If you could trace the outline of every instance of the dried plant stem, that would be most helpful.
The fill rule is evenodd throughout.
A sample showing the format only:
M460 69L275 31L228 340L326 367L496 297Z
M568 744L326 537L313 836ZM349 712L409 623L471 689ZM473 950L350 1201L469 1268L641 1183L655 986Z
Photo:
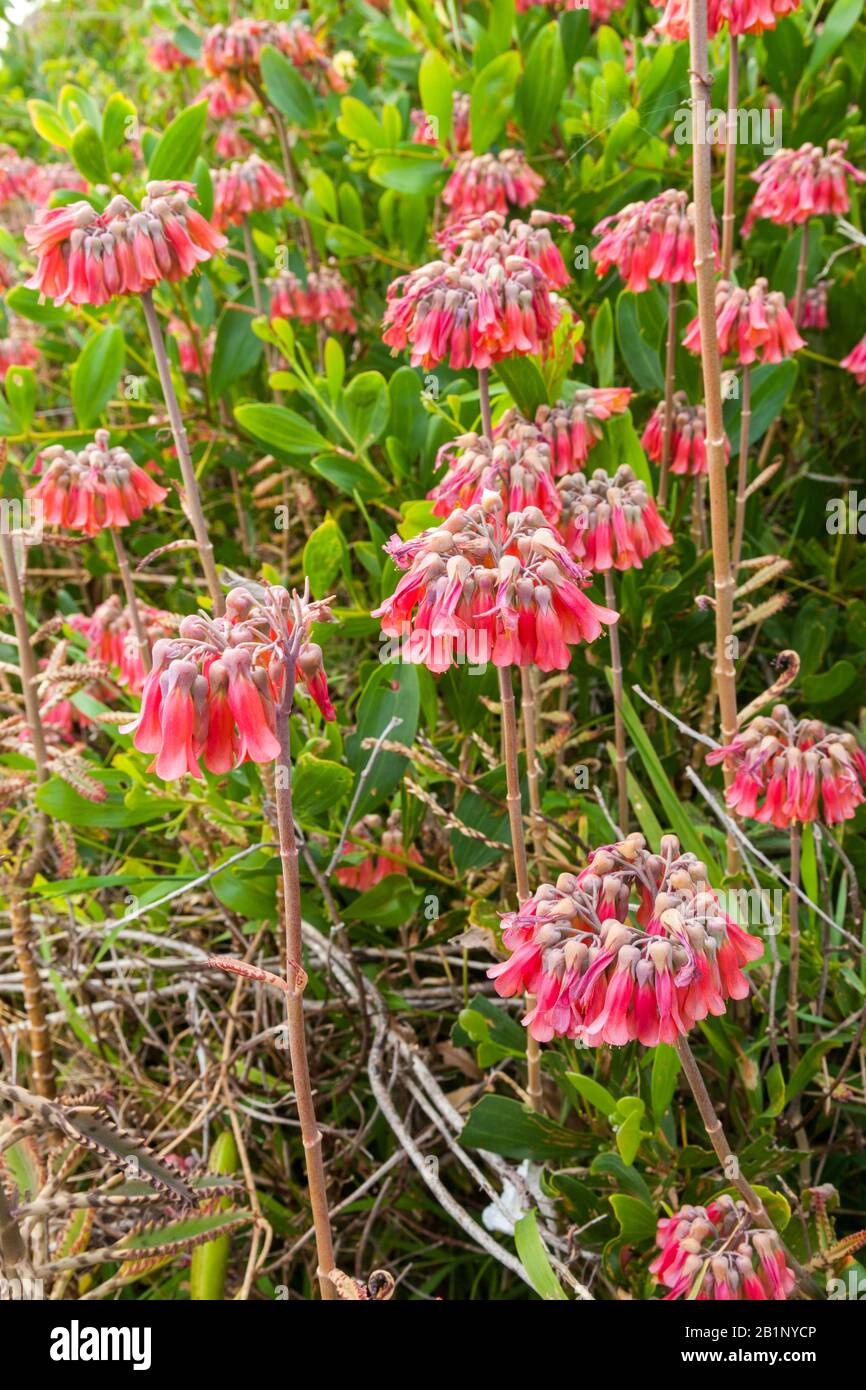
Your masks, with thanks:
M189 448L188 439L173 384L164 342L151 291L147 291L140 295L178 457L185 493L187 511L192 525L207 586L213 605L215 616L221 616L224 610L224 599L215 564L213 548L209 538L197 480Z
M738 37L732 33L729 37L729 57L724 180L724 201L722 219L722 239L721 268L722 278L729 279L733 255L735 204L738 90L739 86Z
M145 672L149 672L151 668L151 649L136 597L126 550L120 529L112 526L111 531L118 566L133 629Z
M323 1300L336 1300L336 1290L327 1275L335 1266L322 1147L322 1137L317 1125L310 1075L303 1014L303 991L292 977L292 962L300 965L303 953L301 903L297 844L293 819L289 719L293 691L290 687L277 716L277 734L281 752L275 771L275 793L283 883L284 903L286 971L289 984L286 1000L292 1077L303 1143L316 1243L320 1289Z
M511 667L498 667L501 705L502 755L506 771L506 800L514 859L518 904L522 905L530 896L527 856L523 825L518 756L518 739L511 671ZM540 1044L527 1032L527 1066L528 1074L527 1091L532 1108L538 1110L541 1106ZM527 1008L533 1008L534 1000L527 995Z
M792 315L795 326L799 326L805 290L808 264L809 240L809 230L808 221L803 224L800 250L798 262L795 294Z
M34 842L32 851L13 877L8 894L12 941L17 964L21 974L33 1073L33 1088L39 1096L51 1100L56 1093L53 1060L42 985L33 944L32 922L26 894L42 864L48 841L49 823L45 812L39 812L34 819ZM0 535L0 549L5 586L13 618L18 650L20 675L29 737L33 749L37 784L44 784L48 777L47 752L36 688L37 667L31 643L22 589L16 565L13 540L5 529Z
M749 440L751 413L751 369L749 364L744 364L742 378L741 423L739 446L737 485L732 561L732 573L734 580L741 560L744 531L747 494Z
M667 501L672 434L673 430L673 400L675 377L675 364L677 321L676 315L677 293L675 284L670 283L668 287L668 322L666 346L665 375L665 410L662 454L658 493L658 504L664 506Z
M801 827L797 821L790 826L790 878L795 890L790 894L789 977L788 981L787 1012L788 1049L791 1071L795 1067L799 1057L799 1032L797 1014L799 982L800 948L799 915L799 897L796 890L800 883L801 845Z
M618 623L611 623L608 630L610 643L614 704L615 762L619 827L623 836L628 835L628 804L626 766L626 746L625 729L622 711L623 685L623 672ZM613 572L609 569L604 572L605 604L612 609L616 609L616 596Z
M737 731L736 677L733 661L735 646L732 635L734 581L730 566L728 506L724 428L722 410L720 358L715 324L711 186L711 150L707 139L712 80L708 71L707 0L690 0L690 51L692 107L694 116L693 171L695 218L695 267L700 327L702 371L707 424L706 439L710 500L710 524L713 556L716 636L715 677L723 744L730 744ZM727 854L729 873L738 869L736 842L729 832ZM726 785L733 778L732 770L725 773Z
M521 709L527 765L527 779L529 795L531 830L535 860L540 882L545 880L544 856L544 847L546 835L546 826L541 807L541 797L537 743L537 702L533 668L521 666Z

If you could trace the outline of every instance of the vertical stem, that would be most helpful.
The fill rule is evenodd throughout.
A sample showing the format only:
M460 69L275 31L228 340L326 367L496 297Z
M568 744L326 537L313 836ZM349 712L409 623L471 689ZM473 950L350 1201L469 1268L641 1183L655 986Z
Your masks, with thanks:
M668 287L668 322L666 346L665 381L665 408L662 455L657 502L662 506L666 505L667 497L673 423L673 402L675 371L676 334L677 328L676 316L677 294L676 285L671 282Z
M249 273L254 305L259 316L265 313L264 304L255 251L248 219L244 217L241 222L244 245L244 251Z
M740 432L735 520L732 561L732 574L735 583L742 552L745 518L748 469L749 436L751 412L750 395L750 364L743 366L741 425Z
M149 672L151 668L151 652L150 645L137 601L124 542L119 528L111 527L111 532L117 561L133 629L145 672Z
M792 316L795 326L799 326L805 290L808 264L809 238L809 228L807 220L802 227L802 236L798 263L795 296Z
M611 623L608 630L611 655L611 668L613 680L615 736L615 769L616 773L619 828L622 836L628 835L628 806L626 768L626 749L625 728L622 713L623 675L618 623ZM604 571L605 601L607 607L616 609L615 585L612 570Z
M511 671L511 667L499 667L498 671L501 703L502 753L506 771L506 800L514 858L518 905L522 905L530 896L527 857L523 825L518 760L518 739ZM527 1091L533 1110L540 1110L542 1096L540 1059L540 1043L527 1033ZM533 1008L534 999L527 995L527 1009Z
M212 545L209 538L196 476L190 453L188 439L174 388L162 333L153 301L152 292L148 290L140 296L155 358L161 386L177 451L186 497L186 505L194 533L204 574L216 617L224 612L224 597L217 573Z
M539 769L537 749L537 718L536 693L533 678L533 668L520 667L521 687L521 712L526 753L531 827L534 852L539 879L544 882L544 851L545 827L541 812L541 803Z
M335 1266L322 1151L322 1137L316 1121L306 1042L303 1009L303 988L293 987L286 997L292 1077L302 1136L316 1243L320 1290L323 1300L336 1300L336 1290L327 1275ZM294 968L301 965L303 951L300 885L297 848L292 805L289 717L292 695L291 688L277 714L277 735L280 746L280 757L275 769L275 790L285 911L286 974L291 983Z
M724 202L722 218L722 240L721 271L723 279L729 279L733 253L735 209L736 147L738 92L738 37L732 34L729 37L728 103L726 123L726 136L724 178Z
M771 1226L761 1199L741 1173L739 1163L731 1148L716 1112L688 1040L685 1036L678 1036L676 1043L676 1049L708 1138L722 1166L723 1171L743 1197L752 1214L764 1224Z
M482 433L492 441L493 436L489 389L489 368L478 368L478 378L482 427Z
M732 637L734 583L730 567L728 506L720 360L715 321L711 186L711 152L707 137L712 79L708 74L707 33L707 0L690 0L691 91L694 120L693 167L695 217L695 266L700 327L702 368L707 425L706 438L710 500L710 519L714 572L716 651L714 670L723 743L730 743L737 732L736 676L733 661L735 647ZM728 872L736 872L739 862L734 836L728 832ZM734 773L727 771L724 778L728 784Z
M47 753L36 688L37 670L27 620L23 593L16 565L12 538L4 528L0 528L0 549L6 591L9 597L18 648L20 676L30 739L34 750L37 782L41 784L47 780Z
M794 890L800 885L801 829L799 823L793 822L790 828L790 877L793 888L790 895L789 973L787 1005L788 1045L789 1058L792 1070L799 1059L799 1039L797 1014L799 979L800 949L799 916L799 894Z

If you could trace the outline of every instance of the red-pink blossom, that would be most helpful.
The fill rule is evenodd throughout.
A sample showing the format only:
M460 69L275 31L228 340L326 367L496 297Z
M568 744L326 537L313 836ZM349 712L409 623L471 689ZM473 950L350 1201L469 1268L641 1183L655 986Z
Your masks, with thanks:
M496 263L506 270L513 257L530 262L544 275L550 290L563 289L571 280L560 252L551 235L551 227L557 227L566 232L573 231L573 223L567 216L536 209L531 212L526 220L514 219L509 221L500 213L490 212L460 224L454 223L444 229L438 238L449 259L473 270L483 270Z
M866 336L864 336L840 362L840 367L854 375L859 385L866 383Z
M226 74L207 83L198 96L197 101L207 100L208 104L208 115L215 120L225 120L251 104L255 95L252 89L241 80L230 74Z
M717 282L715 293L716 328L720 354L733 353L741 364L748 365L759 360L763 363L777 363L806 345L797 330L782 293L769 291L767 279L761 277L748 290L724 280ZM700 319L696 316L688 326L683 341L685 347L698 354L701 349Z
M771 1228L761 1228L744 1201L722 1193L705 1206L684 1205L670 1217L659 1219L656 1243L659 1252L649 1267L657 1282L667 1289L666 1302L684 1297L698 1301L785 1301L794 1290L795 1279L776 1231Z
M778 20L795 11L799 6L801 0L708 0L707 13L707 28L709 38L714 37L726 22L733 35L758 34L775 27ZM662 16L655 26L667 38L676 41L687 40L689 36L689 0L667 0Z
M566 475L558 484L562 505L560 529L571 552L592 572L616 569L642 568L644 560L661 547L672 544L673 539L643 481L636 478L630 466L622 464L611 477L604 469L598 469L588 478L582 471Z
M76 454L58 444L43 450L37 458L41 473L39 482L27 490L26 496L42 503L44 523L95 535L103 528L121 528L140 518L145 510L162 502L168 493L120 446L110 447L108 430L98 430L93 441Z
M519 512L528 507L538 508L548 522L556 524L561 510L561 501L553 481L549 448L532 425L515 423L514 429L498 433L495 442L478 433L467 433L443 445L437 456L437 467L447 466L446 474L427 495L434 503L435 516L446 518L458 508L468 508L481 501L486 493L495 492L500 496L507 512Z
M690 405L686 393L679 390L672 395L672 424L670 446L670 469L673 474L696 476L706 474L708 470L706 447L706 413L703 404ZM660 463L663 455L666 407L663 399L650 417L641 440L642 447L653 462ZM724 448L726 464L730 459L730 443L725 435Z
M329 333L347 332L352 334L358 330L353 311L354 296L336 267L324 265L317 271L307 271L305 284L291 271L282 271L267 281L270 292L270 318L295 319L305 324L321 323Z
M217 24L208 31L203 44L203 61L206 72L215 77L223 75L258 82L262 48L272 46L282 53L302 72L306 79L323 91L341 92L346 90L346 83L319 42L301 21L296 19L288 23L242 17L227 24Z
M216 226L223 230L230 224L238 225L250 214L281 207L289 196L289 191L282 175L255 152L245 160L217 170L214 177L214 202L213 219Z
M148 61L153 67L162 72L170 72L188 67L193 65L194 59L184 52L167 36L156 37L147 47L146 52Z
M351 828L351 842L345 846L340 866L334 876L342 886L364 893L390 875L408 875L408 869L403 860L421 864L423 859L414 845L404 846L399 812L392 812L383 830L381 817L376 815L366 816ZM362 850L362 845L369 847L366 853Z
M70 626L88 639L87 656L89 660L97 660L118 671L118 683L134 694L141 693L146 675L141 652L129 610L115 593L98 606L91 615L73 614L68 620ZM171 636L176 624L171 614L139 602L138 611L151 647L156 641Z
M496 155L489 153L475 156L470 150L460 154L442 195L443 201L449 210L448 225L463 224L469 218L475 218L492 211L505 215L509 206L523 208L537 200L544 183L544 179L532 169L521 151L508 148Z
M181 370L185 373L202 375L209 369L215 346L215 331L211 330L207 335L199 334L194 338L187 324L176 316L172 315L169 320L168 329L170 338L177 346Z
M471 150L470 117L470 97L468 93L454 92L452 100L452 128L447 147L456 152ZM423 110L413 108L410 117L413 128L412 142L436 147L439 143L439 133L431 117Z
M849 209L848 178L860 184L866 179L866 173L859 170L845 158L848 142L831 138L825 151L819 146L807 142L797 149L778 149L752 175L759 186L742 226L744 238L749 235L757 219L765 218L779 225L803 224L814 216L846 213Z
M24 367L34 366L40 359L40 353L36 345L26 338L14 334L8 337L0 338L0 382L4 382L8 372L13 366Z
M823 280L805 290L802 301L799 307L798 328L822 331L829 327L828 306L828 283ZM793 319L796 301L793 297L788 302L788 307Z
M593 234L602 238L590 253L596 264L596 273L601 279L614 265L630 291L637 293L647 290L651 281L671 283L687 283L695 280L694 209L685 190L668 189L650 200L632 203L605 218L594 227Z
M551 406L544 404L538 407L534 419L534 428L549 447L553 476L559 478L586 462L590 452L603 436L603 423L614 415L621 414L627 409L632 392L629 387L610 387L600 388L580 387L575 390L568 403L560 401ZM499 429L505 432L512 430L520 418L516 411L511 411L502 417Z

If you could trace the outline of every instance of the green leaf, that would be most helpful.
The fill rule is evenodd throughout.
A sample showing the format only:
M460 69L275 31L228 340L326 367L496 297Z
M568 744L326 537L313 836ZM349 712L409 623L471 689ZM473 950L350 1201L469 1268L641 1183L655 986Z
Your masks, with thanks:
M547 403L547 391L543 377L535 361L530 357L513 357L497 362L495 368L497 375L506 387L514 402L525 416L531 420L539 406Z
M341 114L337 122L337 128L347 139L360 146L378 149L387 148L388 142L383 128L367 105L356 97L346 96L341 100Z
M616 305L616 325L620 350L626 366L635 382L642 390L659 391L664 390L664 374L659 358L659 354L639 316L638 307L638 296L624 289L618 297Z
M35 99L27 101L27 107L31 122L36 133L48 143L68 151L72 143L72 132L52 106L43 100Z
M22 433L28 432L32 424L37 398L37 386L35 373L32 367L13 365L8 367L4 383L6 397L15 417L17 430Z
M643 1244L655 1239L657 1224L656 1215L653 1209L644 1202L628 1194L614 1194L609 1199L620 1228L620 1237L629 1244Z
M231 1246L229 1233L224 1233L193 1248L190 1259L190 1297L192 1301L220 1301L224 1298L225 1282ZM210 1153L207 1172L218 1175L232 1175L238 1170L240 1160L234 1136L231 1131L227 1130L217 1136ZM230 1198L225 1197L218 1199L217 1208L220 1213L230 1209Z
M345 376L345 355L339 340L333 337L327 337L324 347L324 358L325 372L329 393L333 402L337 402Z
M322 813L336 807L350 791L353 783L352 771L342 764L320 758L308 752L300 754L293 767L292 788L293 809L297 819L303 823L320 818Z
M842 1039L832 1038L813 1043L802 1056L788 1082L786 1089L786 1103L790 1103L805 1087L817 1071L823 1056L832 1049L842 1045Z
M323 522L310 534L303 551L303 571L309 577L312 596L316 599L324 598L329 594L348 554L346 543L339 526L331 515L327 514Z
M786 1102L786 1089L781 1066L777 1061L771 1065L766 1074L765 1081L768 1097L768 1103L763 1113L764 1117L775 1117L781 1114Z
M284 454L301 455L320 451L328 446L328 441L304 418L293 411L281 406L267 403L251 403L235 407L234 415L241 428L269 447Z
M387 425L391 410L387 382L380 372L368 371L356 376L345 390L340 401L340 415L350 434L357 450L361 452L379 439Z
M680 1065L679 1058L674 1047L660 1042L653 1050L653 1061L651 1077L651 1104L653 1115L657 1123L661 1123L669 1110L676 1088Z
M644 1108L642 1102L639 1108L632 1109L617 1127L615 1136L618 1152L626 1164L631 1165L639 1149L641 1141L644 1136L641 1127Z
M554 1272L538 1230L535 1211L528 1211L515 1225L514 1236L517 1253L531 1283L537 1294L543 1299L549 1301L567 1301L566 1296Z
M556 119L567 82L563 52L558 23L554 20L543 27L534 40L527 56L525 68L516 92L517 115L524 133L528 152L534 151L550 133Z
M103 145L100 137L90 124L82 122L73 133L70 152L74 163L79 172L92 184L108 183L110 177Z
M835 699L849 689L858 679L857 669L848 660L841 660L834 663L830 670L818 675L807 676L803 681L803 696L810 703L821 703Z
M225 309L219 319L213 357L210 369L210 380L213 393L218 398L237 380L254 369L263 352L263 342L252 332L249 314L239 310Z
M40 304L38 291L19 284L8 290L5 296L5 304L17 315L39 324L50 326L66 322L70 316L66 305L56 306L49 299Z
M422 895L413 885L407 875L389 874L371 889L359 895L341 914L347 920L362 921L373 927L390 928L401 926L412 918L417 911Z
M346 759L358 778L370 762L372 749L364 744L379 737L393 717L402 721L392 731L392 740L410 747L416 735L420 710L420 693L418 673L414 665L389 663L379 666L367 680L358 705L356 732L346 740ZM407 760L402 754L381 750L374 761L356 809L357 819L373 810L390 796L402 780Z
M752 366L750 397L751 413L749 433L750 445L756 443L780 414L791 393L798 374L798 364L794 359L788 359L780 364ZM724 424L731 446L732 458L738 455L742 404L741 397L724 402Z
M275 107L293 123L305 129L311 128L316 122L315 105L309 88L298 71L284 55L271 45L266 45L262 50L260 63L262 82L268 96Z
M148 180L168 180L187 179L192 172L198 156L206 124L208 103L204 101L184 109L169 125L159 139L149 164Z
M128 786L128 778L117 770L101 770L93 773L94 780L104 785L110 791L106 801L95 802L85 798L58 777L52 777L36 791L36 804L52 818L79 827L124 827L138 825L161 819L181 806L182 802L169 796L155 795L152 786L136 801L131 796L125 797L121 794Z
M418 80L422 107L429 121L436 121L435 131L438 143L443 146L448 144L452 133L453 81L448 63L436 49L429 49L422 60Z
M423 194L432 192L441 178L443 171L441 161L428 147L418 145L400 154L381 155L375 158L369 168L369 178L380 186L405 194Z
M826 71L828 60L854 27L863 12L864 0L837 0L822 25L811 52L804 76L808 80L823 69Z
M125 341L122 329L116 324L91 333L74 368L72 378L72 400L77 422L81 427L88 427L100 418L108 401L112 397L123 369L125 357Z
M494 1095L486 1095L473 1107L459 1138L461 1146L485 1150L520 1160L540 1161L573 1157L579 1146L579 1136L546 1117L513 1099Z
M590 1077L578 1072L568 1071L566 1075L568 1080L581 1095L595 1108L608 1117L612 1115L618 1103L611 1093L603 1086Z
M126 139L131 123L136 120L136 106L123 94L115 91L106 104L103 114L103 143L106 150L116 152Z
M520 54L513 52L505 52L495 58L482 69L475 78L470 98L470 123L472 147L476 154L484 154L501 133L511 112L515 90L521 67Z

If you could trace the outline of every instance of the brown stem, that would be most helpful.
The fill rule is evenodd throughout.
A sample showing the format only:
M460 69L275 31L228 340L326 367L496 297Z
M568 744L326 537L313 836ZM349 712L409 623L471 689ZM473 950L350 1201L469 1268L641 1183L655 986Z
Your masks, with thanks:
M657 503L662 506L666 504L667 496L673 424L673 400L675 376L675 361L677 325L676 316L677 292L675 284L670 283L668 287L668 322L666 346L665 379L665 409L662 454Z
M479 394L482 425L482 433L492 441L493 435L489 388L489 368L478 368L478 374Z
M242 220L242 230L245 256L247 263L254 305L259 316L264 315L265 311L254 246L248 219L245 216Z
M539 767L537 748L537 707L533 668L520 667L521 687L521 712L526 753L531 829L535 859L540 882L545 880L544 859L544 843L546 835L546 826L541 810Z
M628 805L626 767L626 746L625 729L622 712L623 674L618 623L611 623L608 630L610 645L614 703L615 747L615 769L616 773L619 829L622 836L628 835ZM605 600L606 606L612 609L617 608L613 572L609 569L604 572Z
M799 918L799 894L792 890L790 897L789 973L787 1005L788 1045L789 1058L792 1071L799 1058L799 1034L797 1014L799 981L800 947ZM801 846L801 829L799 823L793 822L790 828L790 878L795 889L799 887L800 881Z
M141 299L178 457L186 499L186 507L193 529L205 578L216 616L221 616L224 610L224 599L215 564L213 548L209 538L197 480L190 453L188 439L174 388L162 333L153 301L152 292L148 290L141 295Z
M325 1172L322 1154L322 1137L316 1121L306 1042L303 1009L303 989L293 981L293 963L300 965L302 958L302 922L298 854L292 807L289 713L292 695L290 690L277 715L277 735L280 746L280 756L275 768L275 791L283 885L286 959L286 974L291 986L286 998L292 1077L302 1136L316 1243L320 1290L323 1300L336 1300L336 1291L327 1274L335 1268Z
M729 41L728 97L724 175L724 201L722 219L722 238L721 271L723 278L729 279L733 254L735 207L737 107L738 103L738 37L730 34Z
M808 264L809 238L808 221L802 225L802 233L797 272L796 286L792 316L795 326L799 326L804 296Z
M734 583L730 565L728 505L724 430L722 409L720 357L715 323L711 185L711 150L707 139L712 79L708 73L707 0L690 0L690 50L692 107L694 114L693 170L695 218L695 264L706 419L706 438L710 499L710 518L714 573L716 651L714 671L723 743L729 744L737 733L736 677L733 662L735 647L732 631ZM736 872L739 859L733 834L728 832L728 872ZM733 776L732 770L725 771L726 785Z
M118 528L112 526L111 531L118 566L133 629L145 672L149 672L151 668L151 649L138 604L135 592L127 554L121 532Z
M747 466L748 462L751 409L750 399L751 393L751 379L750 364L743 365L741 423L739 447L737 485L732 562L732 572L735 583L742 552L745 520L748 471Z

